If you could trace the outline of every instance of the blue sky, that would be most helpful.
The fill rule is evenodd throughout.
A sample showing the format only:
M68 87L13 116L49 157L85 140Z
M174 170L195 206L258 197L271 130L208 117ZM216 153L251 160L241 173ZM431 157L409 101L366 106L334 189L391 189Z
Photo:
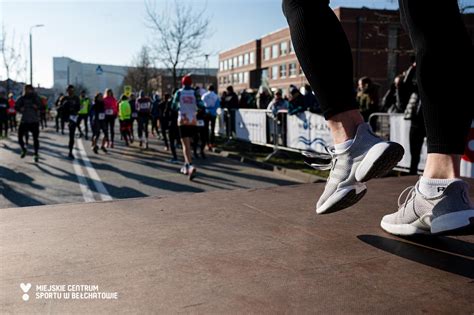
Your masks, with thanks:
M148 43L151 39L150 32L144 24L145 11L144 0L103 0L99 1L57 0L48 1L0 0L0 24L4 23L9 33L15 32L17 41L23 38L25 53L28 48L27 43L29 26L37 24L45 24L44 28L34 29L34 64L35 84L48 87L53 85L52 56L67 56L83 62L124 65L129 65L141 46ZM287 25L281 11L281 0L207 0L207 9L208 13L212 20L210 37L203 43L205 51L215 53L249 41ZM332 7L342 6L355 7L367 6L373 8L397 8L397 3L387 0L335 0L330 2ZM192 2L195 6L204 6L205 0L180 0ZM217 55L211 58L211 66L217 66ZM5 79L5 70L0 65L0 78ZM162 5L167 0L155 0Z

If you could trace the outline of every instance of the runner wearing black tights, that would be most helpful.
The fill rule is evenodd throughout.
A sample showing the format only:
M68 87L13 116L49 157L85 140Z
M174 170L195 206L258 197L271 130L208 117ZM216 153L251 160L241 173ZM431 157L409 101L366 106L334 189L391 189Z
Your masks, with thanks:
M467 136L474 114L474 97L470 91L474 83L474 61L473 46L463 22L456 0L434 1L399 0L402 22L409 34L416 52L417 78L428 139L428 157L423 177L408 193L406 200L396 212L383 218L380 226L387 232L399 235L427 234L474 233L474 205L469 199L468 185L459 178L460 155L464 152ZM316 210L319 214L342 210L360 201L367 189L366 182L372 178L382 176L397 164L405 152L398 144L384 141L375 136L363 120L355 102L352 70L353 66L351 50L341 24L329 6L329 0L283 0L283 11L288 21L295 50L303 70L315 92L332 133L335 146L330 150L332 157L331 172L323 194L319 199Z
M474 84L474 56L471 41L462 20L456 0L432 1L428 6L426 2L417 0L400 0L402 23L408 31L417 54L417 76L427 128L429 153L463 154L465 142L473 117L474 99L470 90ZM353 65L351 49L341 24L329 5L329 0L283 0L283 9L288 21L295 50L305 74L316 93L326 118L330 118L339 113L358 108L354 98Z

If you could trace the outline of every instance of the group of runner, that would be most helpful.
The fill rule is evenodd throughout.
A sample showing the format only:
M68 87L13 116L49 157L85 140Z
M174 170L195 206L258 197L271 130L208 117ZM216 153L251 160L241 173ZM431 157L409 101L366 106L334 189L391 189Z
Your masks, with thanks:
M140 148L149 149L149 140L150 132L164 141L164 151L171 151L171 163L178 163L177 147L181 146L183 151L184 163L180 173L187 175L192 180L196 175L196 168L193 164L193 155L198 158L198 147L201 158L206 158L205 152L206 144L210 148L214 145L209 143L210 126L215 126L216 113L219 106L219 98L215 92L215 87L210 85L207 92L193 86L191 76L187 75L182 78L182 88L170 94L165 94L162 100L157 93L151 97L143 91L139 92L137 98L133 93L129 96L123 95L117 100L112 90L108 89L103 93L97 93L92 101L83 90L78 95L73 85L68 86L65 94L61 94L55 104L56 114L56 131L64 134L65 125L69 128L68 146L70 159L75 159L74 150L76 137L89 139L89 129L92 133L91 141L93 153L99 154L99 149L105 153L115 145L115 129L118 119L121 140L128 146L138 140ZM25 85L23 95L15 102L12 95L7 99L4 94L0 94L0 128L7 131L8 127L13 126L16 119L10 120L9 114L18 112L22 115L18 132L18 141L21 148L21 159L27 155L27 141L29 132L33 135L34 147L34 161L39 162L39 139L40 127L46 126L46 117L43 113L44 101L35 91L34 87L30 85ZM135 134L135 123L138 127Z

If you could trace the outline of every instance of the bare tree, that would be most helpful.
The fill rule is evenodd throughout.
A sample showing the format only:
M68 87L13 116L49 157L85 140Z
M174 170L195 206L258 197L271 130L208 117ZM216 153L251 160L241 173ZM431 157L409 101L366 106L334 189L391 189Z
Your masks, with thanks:
M124 85L128 85L132 86L136 90L143 90L147 93L151 93L151 89L150 80L156 76L157 72L154 66L152 58L150 54L150 48L146 46L143 46L140 51L134 59L132 65L132 67L128 69L126 76L124 80Z
M152 46L153 56L158 62L166 67L172 74L174 87L177 88L178 71L183 69L188 64L195 62L197 58L202 57L202 44L207 35L209 30L210 20L206 15L206 5L201 10L197 10L188 2L175 0L170 8L167 2L159 11L156 0L145 0L147 26L151 29L154 41Z
M0 41L0 52L2 56L2 64L6 74L6 79L16 79L22 73L23 69L23 59L21 53L21 42L16 46L16 40L14 31L10 37L4 24L2 27ZM6 88L9 89L9 87Z

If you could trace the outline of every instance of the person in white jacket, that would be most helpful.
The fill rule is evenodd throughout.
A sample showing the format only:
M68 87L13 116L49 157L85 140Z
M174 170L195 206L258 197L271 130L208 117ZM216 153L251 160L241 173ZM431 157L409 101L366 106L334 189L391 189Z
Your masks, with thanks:
M215 89L214 85L210 85L207 92L202 96L202 100L206 109L206 117L205 122L206 130L209 130L210 125L210 136L208 144L210 150L215 144L215 130L217 114L217 110L220 106L220 100L219 96L215 93Z

